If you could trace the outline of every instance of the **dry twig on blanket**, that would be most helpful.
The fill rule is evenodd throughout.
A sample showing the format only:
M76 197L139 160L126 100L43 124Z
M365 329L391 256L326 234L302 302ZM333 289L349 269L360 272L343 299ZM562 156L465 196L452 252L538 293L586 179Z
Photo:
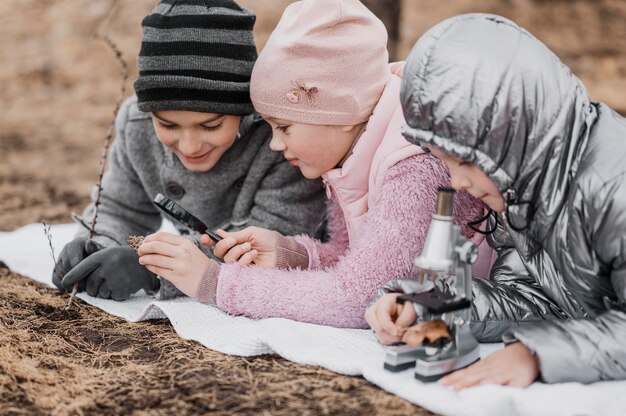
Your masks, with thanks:
M56 273L61 281L62 277L58 271L56 265L56 258L53 244L52 239L51 230L51 226L44 221L42 221L42 224L44 229L44 233L47 239L49 245L50 251L51 256L54 264L53 268L53 272Z
M51 226L44 221L42 221L42 224L44 228L44 233L48 241L50 250L50 253L53 260L56 264L54 248L52 241L51 228Z

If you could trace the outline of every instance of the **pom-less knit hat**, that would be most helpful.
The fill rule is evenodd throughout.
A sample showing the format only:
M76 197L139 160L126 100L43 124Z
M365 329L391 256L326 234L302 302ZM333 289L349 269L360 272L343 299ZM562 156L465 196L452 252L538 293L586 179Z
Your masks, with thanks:
M231 0L162 0L142 22L143 32L141 49L138 59L139 76L133 84L138 98L138 108L145 112L175 110L240 115L253 112L249 91L250 76L257 54L252 31L256 16L252 11L242 8Z
M251 97L256 110L263 115L300 123L323 125L353 125L368 121L390 76L388 64L387 33L383 23L358 0L303 0L292 4L287 8L256 62L251 79Z

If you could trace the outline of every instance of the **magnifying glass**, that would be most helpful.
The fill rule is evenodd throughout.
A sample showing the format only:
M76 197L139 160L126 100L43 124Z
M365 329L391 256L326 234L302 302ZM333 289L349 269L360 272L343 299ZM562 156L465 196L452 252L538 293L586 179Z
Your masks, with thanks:
M207 234L214 242L218 242L223 239L214 231L208 228L207 225L170 199L160 193L158 193L153 201L156 206L173 218L189 228L198 232L201 234Z

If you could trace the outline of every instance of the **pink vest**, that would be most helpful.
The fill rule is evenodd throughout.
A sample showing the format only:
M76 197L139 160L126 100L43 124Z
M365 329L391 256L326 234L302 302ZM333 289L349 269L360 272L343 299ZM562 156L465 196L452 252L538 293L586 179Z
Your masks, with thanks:
M380 192L385 175L390 168L400 161L424 152L420 147L410 144L401 134L401 127L405 122L399 98L401 79L395 75L391 75L382 95L369 120L365 130L355 145L351 154L341 168L333 169L322 176L325 184L328 198L334 193L343 212L347 227L350 244L363 235L368 207L374 204ZM476 276L487 277L492 261L492 251L485 242L483 234L475 233L472 240L479 248L479 260L473 269Z
M400 131L401 127L405 122L399 98L401 79L395 75L391 75L381 97L370 118L364 131L354 147L352 152L341 168L333 169L323 175L328 197L334 192L344 214L351 243L360 235L365 224L365 214L378 196L386 171L398 162L409 157L423 152L419 147L411 144L405 140Z

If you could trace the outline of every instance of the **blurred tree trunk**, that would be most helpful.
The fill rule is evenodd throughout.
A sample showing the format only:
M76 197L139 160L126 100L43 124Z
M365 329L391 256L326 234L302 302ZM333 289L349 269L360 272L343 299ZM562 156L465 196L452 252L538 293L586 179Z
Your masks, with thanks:
M391 61L398 60L397 51L400 35L401 0L362 0L362 3L372 11L376 16L380 18L385 25L387 29L389 36L388 48Z

